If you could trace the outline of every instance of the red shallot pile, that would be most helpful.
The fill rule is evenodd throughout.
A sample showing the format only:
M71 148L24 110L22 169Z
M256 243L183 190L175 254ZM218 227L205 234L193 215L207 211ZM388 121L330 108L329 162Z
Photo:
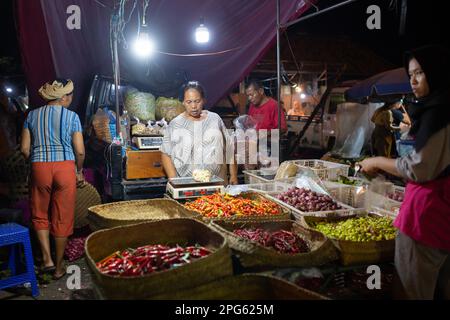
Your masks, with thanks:
M336 210L341 209L341 206L334 201L331 197L325 194L321 194L307 189L294 187L296 188L291 188L287 191L278 195L277 198L282 201L301 211L306 212L325 211Z

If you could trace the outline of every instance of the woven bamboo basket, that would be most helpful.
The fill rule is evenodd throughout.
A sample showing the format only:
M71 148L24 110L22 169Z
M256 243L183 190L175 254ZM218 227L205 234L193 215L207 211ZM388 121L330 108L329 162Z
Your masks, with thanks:
M287 220L291 219L291 214L289 210L278 204L274 202L277 205L278 214L266 215L258 216L254 215L250 216L237 216L225 217L217 218L219 217L210 218L199 214L203 221L207 222L218 221L250 221L262 219L263 220L271 220L275 221L280 220ZM273 201L264 194L256 192L244 192L239 195L244 198L259 201L263 199L273 202Z
M304 227L292 220L268 221L255 221L246 222L224 221L217 221L210 224L227 238L229 245L233 250L239 259L241 264L245 268L262 269L266 269L282 267L308 267L324 265L339 258L338 253L332 242L319 232ZM267 248L255 242L245 239L234 234L232 231L239 228L259 228L270 231L288 230L293 232L306 241L310 252L298 254L286 254L280 253L271 248Z
M80 188L77 188L76 200L75 204L75 208L74 227L77 228L81 228L89 224L88 218L88 208L97 205L101 204L101 198L94 186L88 183L84 187Z
M330 239L339 251L340 255L341 264L345 266L363 264L372 264L376 263L389 262L393 261L395 249L395 239L390 240L372 241L363 242L342 240L330 238ZM367 213L359 212L351 216L345 217L330 217L326 218L316 217L301 217L300 224L305 227L311 229L310 223L315 222L336 222L360 216L367 215Z
M101 296L107 299L147 299L162 293L170 295L180 290L198 286L233 274L230 250L227 245L225 238L213 229L201 222L193 219L170 219L119 227L98 231L90 235L86 241L85 248L88 265L93 273L93 279ZM213 251L211 255L171 270L158 272L138 277L122 277L103 274L96 268L96 262L100 261L115 251L153 244L178 245L192 245L199 244Z
M88 219L91 230L97 230L139 223L141 222L177 218L201 218L199 214L189 210L174 200L168 199L151 199L147 200L135 200L118 202L105 204L94 206L89 208Z
M241 275L228 277L221 279L199 286L191 288L187 290L175 291L168 293L154 296L153 299L195 300L328 300L328 298L308 290L295 285L285 280L268 275L256 274L243 274Z
M96 137L100 140L107 142L107 143L111 143L112 139L109 125L110 121L109 117L105 116L104 117L98 116L94 116L92 123Z

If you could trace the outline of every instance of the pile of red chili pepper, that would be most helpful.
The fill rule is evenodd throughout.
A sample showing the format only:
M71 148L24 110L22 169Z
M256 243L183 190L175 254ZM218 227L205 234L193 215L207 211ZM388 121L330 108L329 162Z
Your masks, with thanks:
M289 231L284 230L280 230L275 232L270 232L259 228L257 229L238 229L234 230L234 234L246 239L256 242L265 247L272 248L281 253L288 254L292 254L305 253L309 252L309 249L307 243L297 235Z
M238 196L232 196L228 194L223 194L217 193L215 194L198 198L194 201L186 203L184 207L198 212L204 216L213 218L218 217L245 216L252 216L275 215L279 214L278 205L271 201L265 199L255 200L248 199Z
M104 274L125 277L141 276L155 272L167 270L181 266L190 263L194 260L207 256L213 252L205 248L197 245L195 246L181 247L177 245L176 247L171 247L160 245L147 245L133 249L130 248L122 251L117 251L96 264L97 268Z

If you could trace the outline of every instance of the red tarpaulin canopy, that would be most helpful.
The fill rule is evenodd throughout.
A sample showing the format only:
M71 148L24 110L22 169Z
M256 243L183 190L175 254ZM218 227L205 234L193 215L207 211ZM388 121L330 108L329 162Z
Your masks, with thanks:
M158 95L174 95L168 85L172 79L188 78L198 80L206 86L209 107L214 104L246 76L275 40L276 30L276 0L207 0L173 0L169 1L151 0L146 16L150 31L156 40L158 52L146 63L140 62L131 54L131 50L123 47L124 43L120 44L121 77L138 82L142 88ZM31 104L35 106L42 104L37 94L37 89L45 82L57 76L73 79L76 87L74 102L72 108L82 114L84 110L91 82L95 74L112 75L112 64L110 40L110 20L115 0L92 1L88 0L16 0L16 8L17 24L24 66L30 93ZM298 17L310 7L310 1L299 0L281 1L281 24L285 23ZM137 6L124 32L129 47L137 33L138 17L138 9L142 17L142 1L137 1ZM201 46L194 41L193 34L202 17L211 33L211 39L209 44ZM67 13L69 6L80 6L81 29L69 30L66 23L72 13ZM127 1L126 18L131 12L133 1ZM205 53L215 53L210 55L197 55Z

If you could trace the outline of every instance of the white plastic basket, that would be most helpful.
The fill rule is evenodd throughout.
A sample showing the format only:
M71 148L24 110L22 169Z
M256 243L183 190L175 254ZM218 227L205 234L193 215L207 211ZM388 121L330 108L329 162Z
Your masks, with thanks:
M271 170L267 169L263 170L243 170L244 176L245 184L255 184L272 182L275 180L267 178L268 177L273 176L273 178L275 177L276 173L276 169Z
M365 197L367 190L367 186L362 185L360 186L347 185L333 182L325 181L324 184L331 196L341 202L354 208L365 208Z
M262 193L267 194L277 194L285 192L292 188L292 184L290 183L278 181L274 181L267 183L253 184L245 185L248 191L253 191Z
M340 175L348 177L348 174L350 166L348 165L314 159L308 159L306 160L296 160L292 162L301 168L308 168L315 172L320 179L330 181L337 180ZM319 166L324 168L316 168Z
M389 213L392 215L396 216L398 213L402 203L391 199L386 196L372 191L368 191L366 194L367 200L368 198L369 203L366 204L366 207L375 208L384 212Z

